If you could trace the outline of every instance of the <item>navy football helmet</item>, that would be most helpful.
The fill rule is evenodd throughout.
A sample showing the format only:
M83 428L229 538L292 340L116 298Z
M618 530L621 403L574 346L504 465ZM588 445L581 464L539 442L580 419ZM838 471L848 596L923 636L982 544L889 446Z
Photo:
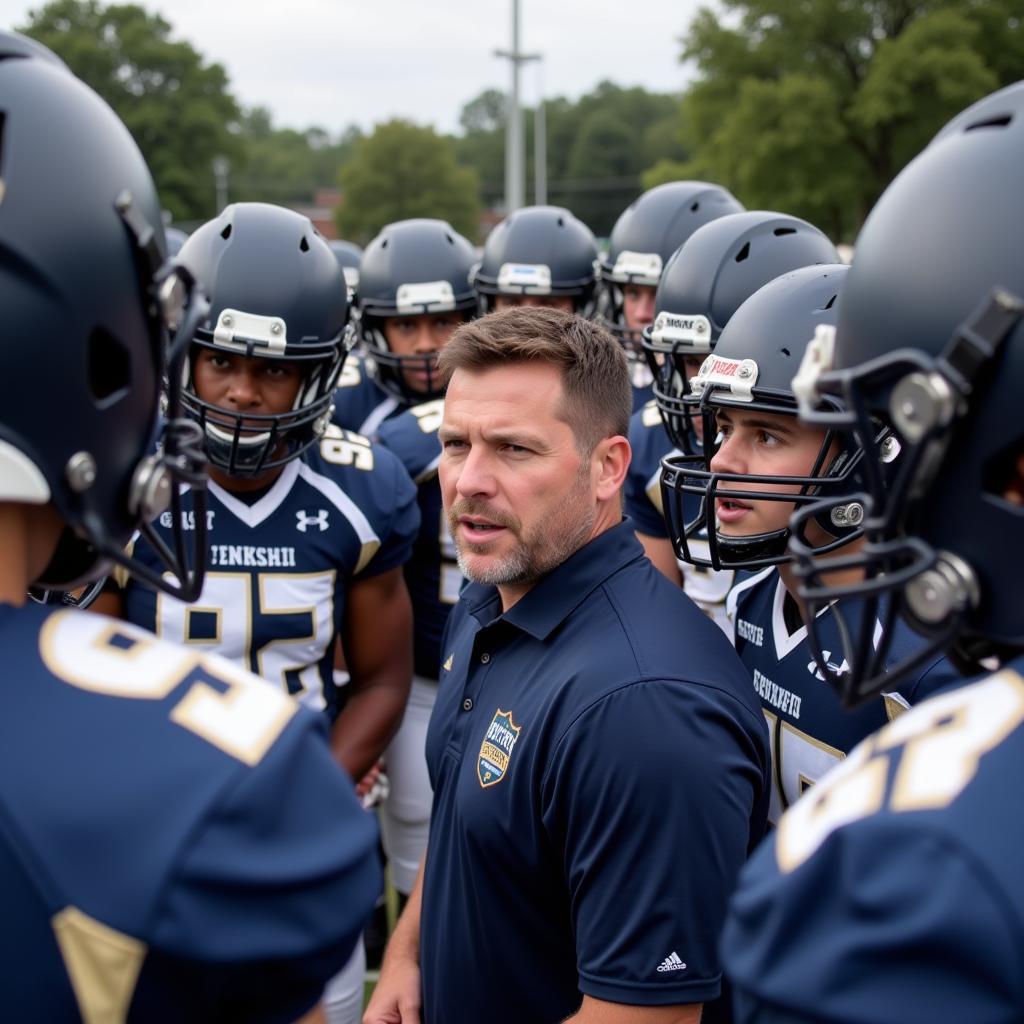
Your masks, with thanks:
M603 315L607 326L623 345L630 360L638 369L643 367L640 332L629 328L624 319L623 288L631 284L657 288L668 259L700 227L717 218L744 211L745 207L722 186L702 181L676 181L654 187L636 198L618 218L610 235L607 253L600 259L600 275L603 291Z
M714 568L753 569L788 561L789 527L755 535L739 536L723 532L717 517L717 502L775 501L800 507L859 489L860 467L865 451L826 428L813 464L804 476L770 476L715 470L711 465L718 449L716 416L719 410L756 411L797 417L797 403L791 381L818 326L835 324L836 302L848 270L845 265L819 265L793 271L767 283L743 303L724 327L713 354L707 356L686 400L702 414L705 443L702 454L670 456L663 461L662 489L666 519L678 557L692 564ZM860 535L863 510L857 503L835 504L815 518L817 551L831 551ZM877 459L891 461L897 452L886 431L880 430L873 444ZM700 497L699 513L689 521L685 520L686 494Z
M330 420L334 390L354 334L347 329L349 308L343 274L329 246L308 218L283 207L261 203L236 203L196 230L179 252L179 259L210 288L210 315L196 330L193 348L299 363L306 373L292 409L284 413L233 412L206 401L197 395L189 363L184 380L183 404L188 413L201 425L210 462L235 477L257 476L290 461L322 437Z
M445 386L437 370L435 352L405 355L392 352L387 342L382 321L386 318L457 311L466 320L476 311L478 300L470 277L476 260L472 245L445 221L432 219L411 219L388 224L368 245L361 260L358 297L359 329L368 370L383 389L404 404L414 404L441 397ZM426 380L425 391L412 390L405 379L405 372L423 374Z
M793 552L810 616L830 601L851 594L867 598L871 623L877 607L884 609L882 640L875 649L866 630L852 630L844 655L851 671L832 681L851 705L894 685L921 661L945 649L967 673L980 670L980 659L1024 650L1024 605L1019 594L1024 565L1024 498L1018 486L1024 442L1021 392L1024 387L1024 205L1021 201L1021 169L1024 164L1024 82L987 97L953 119L885 191L863 227L834 330L822 329L809 350L795 384L806 421L848 430L857 444L868 445L876 420L889 420L904 449L892 480L867 465L863 490L852 498L864 506L866 543L856 552L828 555L809 549L794 537ZM892 620L899 615L928 640L912 660L883 672ZM856 576L856 583L837 584L835 572ZM828 407L834 397L844 412Z
M165 235L168 254L175 257L188 238L188 233L179 228L170 225L165 228Z
M685 453L696 454L691 416L696 407L685 400L690 392L685 358L710 354L731 316L745 300L766 283L787 272L814 264L837 264L841 262L834 246L820 230L800 218L772 211L747 211L716 219L697 230L668 260L656 294L654 323L643 332L643 348L654 379L653 392L672 444Z
M359 279L359 272L363 251L360 246L347 240L334 239L327 242L342 270L348 290L349 299L351 303L358 289Z
M205 513L196 515L203 528L184 534L179 488L185 484L196 490L196 508L205 508L205 461L197 428L180 413L180 388L169 387L163 436L158 436L161 384L168 366L179 375L192 330L205 309L204 295L189 272L167 263L160 209L151 176L130 134L107 105L43 47L14 34L0 32L0 307L3 311L2 372L0 376L0 500L53 505L67 526L51 562L36 583L45 590L69 591L100 577L116 561L144 582L188 601L200 593L205 563ZM156 540L166 574L142 566L124 549L137 527L155 539L147 524L170 503L174 514L174 552Z
M475 272L473 280L479 297L481 313L491 311L494 296L565 296L571 299L574 311L587 318L591 315L597 277L598 253L596 241L590 229L565 208L550 206L530 206L515 211L493 229L486 240L482 260Z

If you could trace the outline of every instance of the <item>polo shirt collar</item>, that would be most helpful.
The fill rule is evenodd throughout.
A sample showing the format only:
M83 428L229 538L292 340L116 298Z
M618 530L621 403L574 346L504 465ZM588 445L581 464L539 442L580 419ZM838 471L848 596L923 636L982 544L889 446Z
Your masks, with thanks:
M484 626L488 625L497 617L543 642L592 591L627 564L643 556L643 549L635 535L633 524L629 519L623 519L619 524L606 530L581 548L537 583L508 612L500 614L500 599L496 586L469 582L462 591L468 612Z

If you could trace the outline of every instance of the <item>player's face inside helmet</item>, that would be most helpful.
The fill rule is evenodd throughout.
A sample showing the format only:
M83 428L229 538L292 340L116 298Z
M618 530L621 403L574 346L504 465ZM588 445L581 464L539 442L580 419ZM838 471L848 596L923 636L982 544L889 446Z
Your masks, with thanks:
M623 316L628 330L637 333L653 323L655 311L655 297L657 289L653 286L637 284L628 284L623 286Z
M732 408L718 408L713 415L717 430L716 450L710 462L711 472L756 477L781 477L804 478L814 475L821 464L826 430L802 425L794 415ZM747 537L785 530L795 507L793 503L776 500L746 500L740 496L745 491L799 494L801 487L798 483L746 483L741 480L731 480L725 487L729 496L716 495L714 511L720 537ZM813 520L809 525L808 540L812 542L826 539ZM826 464L831 463L838 449L837 443L832 441L824 460ZM812 537L809 531L817 531L818 537Z
M539 307L552 308L572 313L574 309L573 297L566 295L541 295L499 294L494 297L493 303L496 310L520 307Z
M436 354L441 350L463 318L459 312L447 312L383 318L382 324L384 336L391 353L403 359L400 372L406 386L415 393L428 394L437 391L438 379L435 363Z
M305 378L305 373L298 363L287 360L253 357L197 346L193 367L193 386L198 397L212 407L206 419L207 431L220 430L229 444L238 426L238 446L243 449L248 445L266 445L268 426L265 417L284 414L295 407L297 397ZM213 466L211 472L215 479L231 476ZM279 442L270 457L280 454L284 442ZM226 414L218 425L217 409L222 409Z
M681 365L686 382L698 375L705 357L701 355L688 355L679 357L676 364ZM689 416L686 422L687 431L692 434L699 446L703 441L704 424L702 416L698 414ZM665 358L657 353L653 355L656 361ZM683 388L687 387L684 382Z

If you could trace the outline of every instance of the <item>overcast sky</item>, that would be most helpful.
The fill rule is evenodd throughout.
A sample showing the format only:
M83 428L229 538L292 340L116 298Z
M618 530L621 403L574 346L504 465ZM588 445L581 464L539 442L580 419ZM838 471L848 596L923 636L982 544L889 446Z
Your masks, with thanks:
M365 129L392 117L402 117L446 131L456 131L461 106L487 87L508 88L509 63L492 55L495 48L511 48L511 0L294 0L265 4L255 0L143 0L142 7L161 13L173 28L172 37L187 39L206 59L226 66L232 92L244 107L269 107L276 126L301 128L318 124L333 135L352 122ZM520 0L522 52L544 54L543 69L528 64L521 72L521 101L532 106L539 94L577 98L604 79L661 92L680 92L690 71L679 63L680 41L701 0L643 0L626 4L585 0ZM44 6L40 1L0 0L0 26L16 27L27 23L29 11Z

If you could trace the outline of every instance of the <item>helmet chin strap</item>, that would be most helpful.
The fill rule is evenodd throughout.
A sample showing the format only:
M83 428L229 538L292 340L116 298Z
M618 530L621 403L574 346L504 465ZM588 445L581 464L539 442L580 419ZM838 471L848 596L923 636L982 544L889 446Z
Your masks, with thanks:
M725 567L735 562L743 562L765 558L778 558L785 555L790 534L788 527L776 531L741 537L725 535L716 530L716 539L720 560Z

